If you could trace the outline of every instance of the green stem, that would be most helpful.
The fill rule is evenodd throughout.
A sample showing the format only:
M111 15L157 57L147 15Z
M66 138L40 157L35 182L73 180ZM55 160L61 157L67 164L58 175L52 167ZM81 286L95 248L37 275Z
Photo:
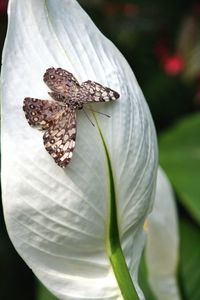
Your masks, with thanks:
M107 147L102 133L97 121L96 117L94 116L101 138L104 147L108 168L110 183L109 181L110 193L110 220L108 232L108 255L117 281L122 295L124 300L137 300L139 299L132 281L125 259L121 246L119 232L118 224L116 199L115 188L111 162Z

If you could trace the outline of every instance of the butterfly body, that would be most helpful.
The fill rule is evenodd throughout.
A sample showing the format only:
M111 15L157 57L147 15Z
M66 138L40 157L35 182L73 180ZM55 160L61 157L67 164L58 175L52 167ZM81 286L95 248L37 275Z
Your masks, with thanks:
M46 149L58 165L63 168L67 166L71 159L75 145L76 133L76 110L82 109L84 104L98 102L105 102L118 99L119 95L118 93L93 81L88 80L80 85L72 73L69 72L60 68L50 68L46 70L43 80L51 90L49 94L53 100L42 100L28 97L24 99L23 109L29 125L38 127L39 129L44 130L43 141Z

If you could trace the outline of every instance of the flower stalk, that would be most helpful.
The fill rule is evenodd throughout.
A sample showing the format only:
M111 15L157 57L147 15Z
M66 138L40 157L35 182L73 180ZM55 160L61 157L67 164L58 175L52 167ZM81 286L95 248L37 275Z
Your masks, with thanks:
M135 300L139 299L137 294L129 272L125 259L121 246L119 231L118 224L118 219L115 186L112 168L111 161L107 147L104 139L103 134L98 124L97 120L94 116L104 149L107 163L109 178L109 188L110 194L109 192L110 215L109 219L110 221L108 227L108 240L107 238L108 255L117 281L122 295L124 300Z

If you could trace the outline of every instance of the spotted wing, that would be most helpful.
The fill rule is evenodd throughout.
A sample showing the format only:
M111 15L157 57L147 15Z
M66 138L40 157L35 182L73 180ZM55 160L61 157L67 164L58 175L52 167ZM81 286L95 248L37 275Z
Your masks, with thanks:
M45 73L43 78L48 87L53 91L49 93L51 95L53 99L60 101L66 102L65 98L71 99L75 97L76 92L79 90L80 86L73 74L61 68L56 69L52 67L52 68L47 69Z
M44 133L43 139L45 148L59 166L63 168L67 166L71 159L73 154L74 146L75 148L76 128L76 117L75 110L71 110L70 108L66 108L65 112L61 115L57 121Z
M57 101L42 100L34 98L25 98L24 100L23 109L25 113L25 116L31 126L36 126L40 129L44 130L49 128L53 123L57 119L58 119L65 109L66 106L64 104L56 102Z
M82 83L80 90L78 92L78 99L81 103L98 102L104 102L113 101L118 99L120 95L115 91L107 87L105 87L100 84L93 81L88 80L88 81Z

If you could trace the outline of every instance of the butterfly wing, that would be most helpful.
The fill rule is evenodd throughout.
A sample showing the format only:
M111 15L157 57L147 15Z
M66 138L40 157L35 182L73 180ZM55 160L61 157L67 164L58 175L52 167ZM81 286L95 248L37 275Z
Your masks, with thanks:
M77 91L79 90L80 86L77 80L73 75L73 74L61 68L56 69L52 67L52 68L47 69L43 77L44 81L47 85L53 92L48 93L56 100L62 101L62 97L60 96L63 96L63 102L65 102L64 100L65 96L67 98L73 98Z
M70 161L72 157L74 148L75 148L76 128L76 117L75 110L69 109L71 108L66 107L66 109L56 122L54 122L52 126L44 133L43 139L45 148L59 166L63 168L67 166Z
M88 81L83 82L79 91L78 92L78 97L83 105L84 103L97 102L103 102L114 101L118 99L120 95L115 91L107 87L105 87L100 84L93 81L88 80Z
M28 121L29 125L33 126L37 126L40 129L44 130L50 127L57 118L62 114L65 109L65 105L61 103L57 103L56 101L42 100L34 98L28 98L28 97L24 99L23 109L25 113L25 116Z

